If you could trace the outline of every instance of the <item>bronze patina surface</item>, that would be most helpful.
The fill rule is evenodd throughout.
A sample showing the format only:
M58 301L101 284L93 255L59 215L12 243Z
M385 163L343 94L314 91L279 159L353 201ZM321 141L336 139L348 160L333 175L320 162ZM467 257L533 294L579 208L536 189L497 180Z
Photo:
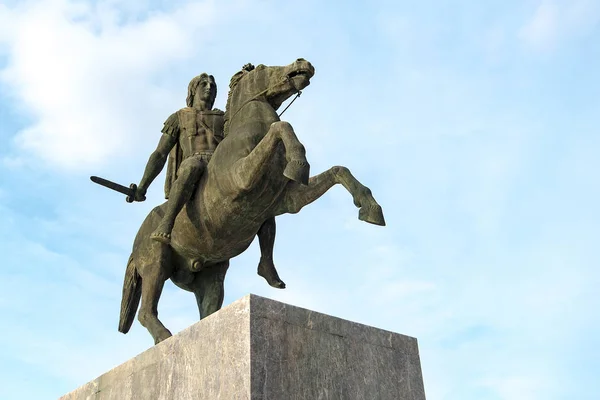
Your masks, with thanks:
M284 288L273 263L272 251L275 238L275 219L278 215L297 212L320 197L335 184L342 184L352 196L354 203L359 209L359 219L377 225L385 225L382 210L368 189L355 178L345 166L335 166L315 176L309 177L309 167L303 146L289 123L279 119L277 111L284 101L308 86L315 70L309 62L301 58L286 66L247 65L232 77L225 113L212 108L216 92L216 85L211 75L203 74L191 81L188 93L187 107L171 115L166 121L158 147L151 156L142 179L135 190L135 200L144 201L147 187L167 163L168 167L166 190L168 201L152 210L138 231L126 269L119 326L119 332L128 333L139 305L138 319L149 331L157 343L172 335L158 318L157 306L165 281L170 278L178 287L195 293L201 319L222 308L224 293L224 279L231 259L247 249L257 235L262 253L257 272L273 287Z

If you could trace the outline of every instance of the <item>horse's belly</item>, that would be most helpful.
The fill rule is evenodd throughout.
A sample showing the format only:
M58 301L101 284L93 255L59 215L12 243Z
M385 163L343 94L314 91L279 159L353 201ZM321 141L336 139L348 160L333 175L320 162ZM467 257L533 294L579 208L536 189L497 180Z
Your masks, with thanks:
M262 224L253 223L245 224L244 229L236 228L236 224L215 225L205 221L205 224L195 225L190 219L183 216L179 216L177 222L176 227L173 231L172 238L172 247L181 255L191 260L197 260L201 262L218 262L228 260L240 254L248 248L254 239L258 230Z
M196 190L196 196L179 215L172 236L173 247L190 258L197 258L215 262L227 260L240 254L249 247L264 221L272 217L288 181L283 175L285 164L285 155L281 143L269 157L268 169L257 176L254 186L250 190L242 191L237 187L232 170L233 166L238 160L252 151L252 142L234 146L225 139L217 148L209 164L206 172L201 179Z

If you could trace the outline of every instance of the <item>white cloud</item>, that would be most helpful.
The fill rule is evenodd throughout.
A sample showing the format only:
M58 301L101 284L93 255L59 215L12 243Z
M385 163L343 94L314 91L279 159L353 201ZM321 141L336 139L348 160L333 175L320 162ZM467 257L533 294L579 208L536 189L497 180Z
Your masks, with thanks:
M5 4L0 4L0 45L7 41L11 39L16 29L16 21L12 18L12 14L9 8Z
M151 118L172 99L159 88L149 83L154 76L189 56L203 45L201 38L210 38L206 28L219 22L212 2L190 3L169 14L154 13L142 21L119 26L120 8L114 3L100 3L96 9L78 2L65 1L34 2L27 7L0 8L0 21L13 21L0 31L0 38L8 47L8 65L1 75L2 81L22 107L22 111L36 121L17 134L16 141L19 148L56 166L72 169L86 165L97 165L105 161L108 155L121 155L147 130L159 131L160 122Z
M575 0L566 2L562 2L549 0L542 0L532 15L527 22L523 25L519 34L521 38L527 45L536 50L541 51L548 51L552 50L562 41L586 32L600 21L600 8L597 1L589 0Z
M529 44L535 48L546 49L553 46L560 29L560 17L559 8L556 4L546 3L542 3L536 10L534 14L521 31L522 38Z

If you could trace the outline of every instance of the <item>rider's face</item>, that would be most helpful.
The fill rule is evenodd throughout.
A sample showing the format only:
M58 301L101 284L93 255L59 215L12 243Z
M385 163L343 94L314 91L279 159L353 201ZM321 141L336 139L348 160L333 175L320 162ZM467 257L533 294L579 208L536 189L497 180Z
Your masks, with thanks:
M213 104L216 96L216 84L212 76L201 80L197 88L196 95L200 97L204 102Z

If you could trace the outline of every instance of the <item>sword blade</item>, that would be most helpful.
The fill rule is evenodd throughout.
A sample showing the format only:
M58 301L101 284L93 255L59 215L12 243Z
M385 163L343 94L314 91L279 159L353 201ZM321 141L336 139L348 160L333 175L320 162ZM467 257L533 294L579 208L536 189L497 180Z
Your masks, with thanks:
M91 176L90 179L95 183L113 190L131 197L133 198L135 195L135 191L130 188L108 180L95 176Z

